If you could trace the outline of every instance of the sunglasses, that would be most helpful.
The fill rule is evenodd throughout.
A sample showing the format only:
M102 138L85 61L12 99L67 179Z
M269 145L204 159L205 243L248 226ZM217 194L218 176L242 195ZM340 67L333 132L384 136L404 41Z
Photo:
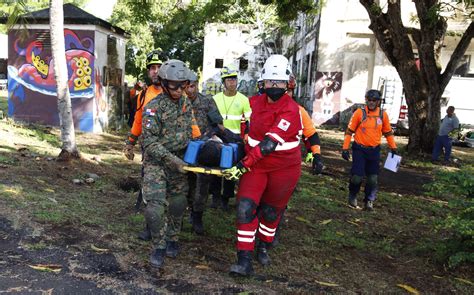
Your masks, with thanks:
M287 83L285 82L287 81L281 80L265 80L264 82L266 86L271 85L271 87L277 86L281 86Z
M372 99L367 99L367 101L372 102L377 102L378 100L379 99L375 99L371 98Z
M185 90L184 89L188 86L188 82L186 81L184 82L168 82L166 86L169 90L175 91L179 89Z

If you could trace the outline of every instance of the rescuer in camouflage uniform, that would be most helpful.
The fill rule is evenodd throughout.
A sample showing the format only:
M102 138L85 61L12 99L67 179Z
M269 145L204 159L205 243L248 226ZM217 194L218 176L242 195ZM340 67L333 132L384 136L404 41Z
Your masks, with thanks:
M165 255L169 257L176 257L178 253L178 246L177 241L181 226L183 214L186 208L186 196L188 189L187 177L182 167L186 164L182 160L187 144L192 137L193 116L190 101L182 95L184 90L188 83L188 69L182 61L176 60L170 60L162 64L159 72L163 93L149 103L143 111L144 178L143 183L143 196L147 203L145 214L146 221L150 228L154 245L154 249L150 257L150 262L153 267L160 267L164 264Z
M223 129L223 120L218 110L216 103L212 97L201 94L198 87L198 78L196 73L190 70L189 80L189 84L185 90L187 95L191 102L195 117L200 130L204 134L209 132L212 127L218 124ZM195 233L202 235L204 232L202 221L203 212L207 201L210 181L217 176L200 174L195 175L190 173L188 177L190 188L190 192L188 195L189 202L193 209L191 216L192 218L193 229Z

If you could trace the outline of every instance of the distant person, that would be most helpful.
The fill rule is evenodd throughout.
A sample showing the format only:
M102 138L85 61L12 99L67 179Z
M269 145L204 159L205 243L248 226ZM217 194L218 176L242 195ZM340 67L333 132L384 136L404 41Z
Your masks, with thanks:
M213 98L223 119L223 126L243 138L246 136L242 133L241 123L243 119L247 123L250 117L251 111L249 100L245 95L237 91L238 81L238 71L232 66L226 66L221 69L221 80L225 90L216 94ZM229 209L228 205L229 199L234 197L235 180L223 179L223 191L221 196L221 179L217 178L211 185L210 191L213 196L213 201L210 207L217 207L217 200L221 198L221 203L223 211L228 211Z
M353 158L349 188L349 194L348 201L350 206L357 209L357 195L360 189L363 178L367 176L365 188L364 209L369 211L373 211L373 203L376 198L379 169L381 136L385 136L392 154L397 154L397 147L395 142L388 115L380 106L381 98L381 93L377 90L371 89L365 94L366 105L362 108L357 109L353 114L348 125L345 135L342 151L342 158L348 161L350 160L349 145L354 134L354 140L352 147Z
M443 148L444 148L444 163L446 164L450 162L450 158L452 147L452 141L450 137L449 138L449 133L459 128L459 121L454 112L455 110L454 106L449 106L446 111L447 115L442 119L438 134L434 146L432 154L432 158L433 162L438 161L438 158Z
M139 81L138 80L130 90L129 93L129 98L127 102L128 107L129 111L129 115L128 124L130 128L133 126L134 120L135 115L137 107L137 97L138 93L142 90L142 82Z

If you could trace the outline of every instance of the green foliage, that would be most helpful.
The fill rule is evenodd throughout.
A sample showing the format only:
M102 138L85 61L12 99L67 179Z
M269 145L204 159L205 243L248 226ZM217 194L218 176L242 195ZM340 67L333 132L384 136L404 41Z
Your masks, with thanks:
M204 27L208 23L236 23L251 24L258 28L260 37L264 38L266 33L271 32L277 28L287 31L289 20L294 19L299 11L310 13L316 8L313 0L285 1L231 0L226 1L220 0L194 0L186 4L174 1L163 1L151 0L145 1L117 0L110 22L130 32L131 36L127 43L126 54L126 73L142 79L146 77L145 68L145 62L146 54L155 48L161 48L168 57L187 61L192 69L197 70L201 67L203 56Z
M443 242L438 249L442 256L447 257L449 266L455 267L464 262L474 262L474 171L474 167L470 166L461 171L442 171L436 174L434 183L426 187L429 189L430 196L449 197L448 205L451 210L446 219L442 221L438 227L438 230L445 230L452 233L451 237Z

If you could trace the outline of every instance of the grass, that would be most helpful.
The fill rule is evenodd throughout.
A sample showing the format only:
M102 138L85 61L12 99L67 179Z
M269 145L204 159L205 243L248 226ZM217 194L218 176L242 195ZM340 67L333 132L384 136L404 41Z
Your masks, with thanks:
M428 293L450 291L469 293L462 282L447 279L441 282L432 278L432 274L443 272L443 276L450 278L455 275L443 270L443 255L437 244L448 235L434 230L439 222L445 218L449 209L443 201L423 193L415 194L403 194L380 190L374 213L351 209L346 205L347 187L347 177L310 175L306 166L297 189L289 204L282 229L281 245L271 251L272 265L264 269L256 265L257 272L262 275L257 279L236 279L236 283L262 285L262 280L270 287L278 286L278 279L296 285L302 285L301 289L290 289L300 294L306 285L315 286L315 281L338 283L342 289L324 289L328 292L401 293L395 285L410 277L411 283L426 286ZM122 136L78 134L79 149L86 159L68 164L42 160L36 161L30 157L18 156L17 145L25 146L41 155L53 155L57 153L57 131L33 126L26 127L10 122L0 122L0 156L0 164L8 166L0 181L0 214L22 210L23 218L50 225L79 228L89 233L93 242L99 239L105 244L109 243L124 256L131 255L139 265L146 263L152 244L136 240L134 236L143 229L144 221L143 214L135 214L133 207L137 192L124 192L117 187L121 180L131 175L139 175L140 161L128 162L121 154ZM181 258L176 263L190 264L209 256L215 257L216 261L204 261L212 269L224 269L223 261L230 264L235 258L235 214L209 209L204 213L205 237L193 235L186 212L180 237L184 250L197 248L201 257ZM101 177L94 184L72 185L72 178L84 179L87 173L96 173ZM335 144L340 145L342 137L338 138L336 132L324 130ZM415 167L421 160L408 158L406 163ZM89 161L93 155L100 155L101 163ZM31 249L40 249L47 244L31 245ZM459 277L467 277L462 273L455 273ZM9 142L6 138L14 138L14 142ZM17 179L16 175L22 175L21 180ZM376 289L381 286L386 289Z

